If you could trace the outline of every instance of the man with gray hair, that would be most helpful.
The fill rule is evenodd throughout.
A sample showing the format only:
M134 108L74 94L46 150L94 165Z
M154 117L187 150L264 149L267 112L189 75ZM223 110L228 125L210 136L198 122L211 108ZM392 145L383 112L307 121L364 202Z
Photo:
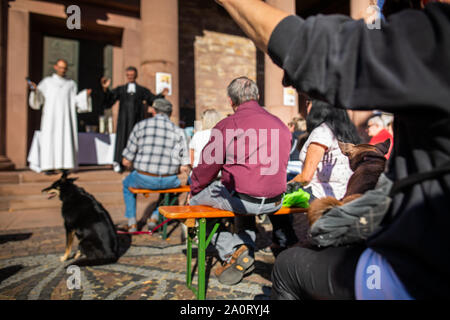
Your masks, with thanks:
M239 283L245 275L253 272L255 237L254 216L260 214L272 214L281 208L283 195L286 190L286 170L290 152L291 138L290 131L280 119L266 111L258 103L259 95L256 83L245 76L233 80L227 88L228 98L234 113L221 121L212 129L210 140L201 153L198 166L193 169L190 205L206 205L244 215L235 219L235 234L222 229L214 235L211 242L217 250L223 265L216 269L216 275L221 283L231 285ZM291 225L287 222L272 219L274 233L282 231L294 238L292 245L297 241ZM210 218L206 229L211 230L216 221ZM218 171L222 172L221 181L216 181ZM290 227L290 232L281 229Z
M122 154L123 158L122 162L123 166L130 169L133 167L133 171L123 180L123 192L126 209L125 215L128 220L128 231L133 232L137 231L136 213L136 195L129 191L128 187L156 190L175 188L181 185L180 180L177 174L180 173L187 174L189 171L189 159L186 139L183 131L172 122L169 118L172 112L172 104L167 100L160 98L153 101L153 106L148 108L153 117L138 122L134 127L129 137L127 145ZM149 224L149 229L153 229L156 225L157 215L158 213L154 211ZM156 208L157 202L152 205L155 206L150 211Z

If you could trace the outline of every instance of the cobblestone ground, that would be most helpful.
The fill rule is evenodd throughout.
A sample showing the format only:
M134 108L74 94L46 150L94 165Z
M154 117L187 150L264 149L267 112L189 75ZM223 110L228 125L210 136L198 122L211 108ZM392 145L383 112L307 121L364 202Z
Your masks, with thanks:
M64 253L65 239L64 227L34 229L15 231L0 231L0 300L20 299L25 300L59 299L64 300L94 300L98 299L109 300L154 300L188 300L195 299L194 294L185 285L186 252L185 244L181 242L181 227L171 224L168 228L170 233L168 240L162 240L158 234L133 236L121 235L120 239L122 255L118 262L109 265L80 268L81 289L69 289L67 284L71 275L65 267L70 265L70 261L63 263L58 259ZM270 274L275 260L273 256L257 252L254 272L237 285L228 286L218 283L213 271L219 264L214 254L207 255L207 299L225 299L230 300L241 299L269 299L271 287ZM258 226L257 247L262 248L271 243L271 225L263 224ZM305 216L299 215L295 220L297 234L302 233L305 225ZM196 276L193 282L196 284Z

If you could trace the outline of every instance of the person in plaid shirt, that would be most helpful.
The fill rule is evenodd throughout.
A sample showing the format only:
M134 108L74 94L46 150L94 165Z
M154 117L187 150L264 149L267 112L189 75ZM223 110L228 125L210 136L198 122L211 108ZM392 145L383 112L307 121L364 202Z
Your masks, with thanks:
M149 107L149 113L153 114L153 117L138 122L134 127L129 137L127 145L122 154L123 158L122 163L125 167L133 170L123 181L123 190L124 200L126 208L125 215L128 220L128 231L133 232L137 231L136 215L136 195L129 191L128 187L156 190L175 188L181 185L177 173L189 173L190 167L190 163L188 153L187 142L183 131L172 122L169 118L172 112L172 106L170 102L164 99L156 99L151 107ZM158 211L155 209L149 224L149 228L153 229L157 220Z

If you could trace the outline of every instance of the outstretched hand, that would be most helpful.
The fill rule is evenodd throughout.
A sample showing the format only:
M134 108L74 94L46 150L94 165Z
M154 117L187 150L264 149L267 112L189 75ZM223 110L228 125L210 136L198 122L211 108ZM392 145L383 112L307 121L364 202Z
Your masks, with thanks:
M287 187L286 194L289 194L294 192L298 190L302 187L302 184L299 182L293 181L293 180L289 182L288 181Z
M106 91L110 85L111 83L111 79L104 77L102 77L101 80L101 85L104 91Z

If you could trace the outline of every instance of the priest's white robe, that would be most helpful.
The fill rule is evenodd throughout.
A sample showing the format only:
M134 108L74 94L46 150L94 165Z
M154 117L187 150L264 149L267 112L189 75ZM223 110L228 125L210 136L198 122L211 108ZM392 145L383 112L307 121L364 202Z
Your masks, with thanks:
M30 92L29 100L29 104L32 109L39 110L43 104L41 121L39 151L39 161L38 168L34 167L34 171L40 171L60 169L72 169L77 168L78 137L77 124L77 112L89 112L93 109L91 99L87 94L87 90L84 90L77 94L77 84L72 80L61 77L54 73L52 76L46 77L39 83L36 90Z

